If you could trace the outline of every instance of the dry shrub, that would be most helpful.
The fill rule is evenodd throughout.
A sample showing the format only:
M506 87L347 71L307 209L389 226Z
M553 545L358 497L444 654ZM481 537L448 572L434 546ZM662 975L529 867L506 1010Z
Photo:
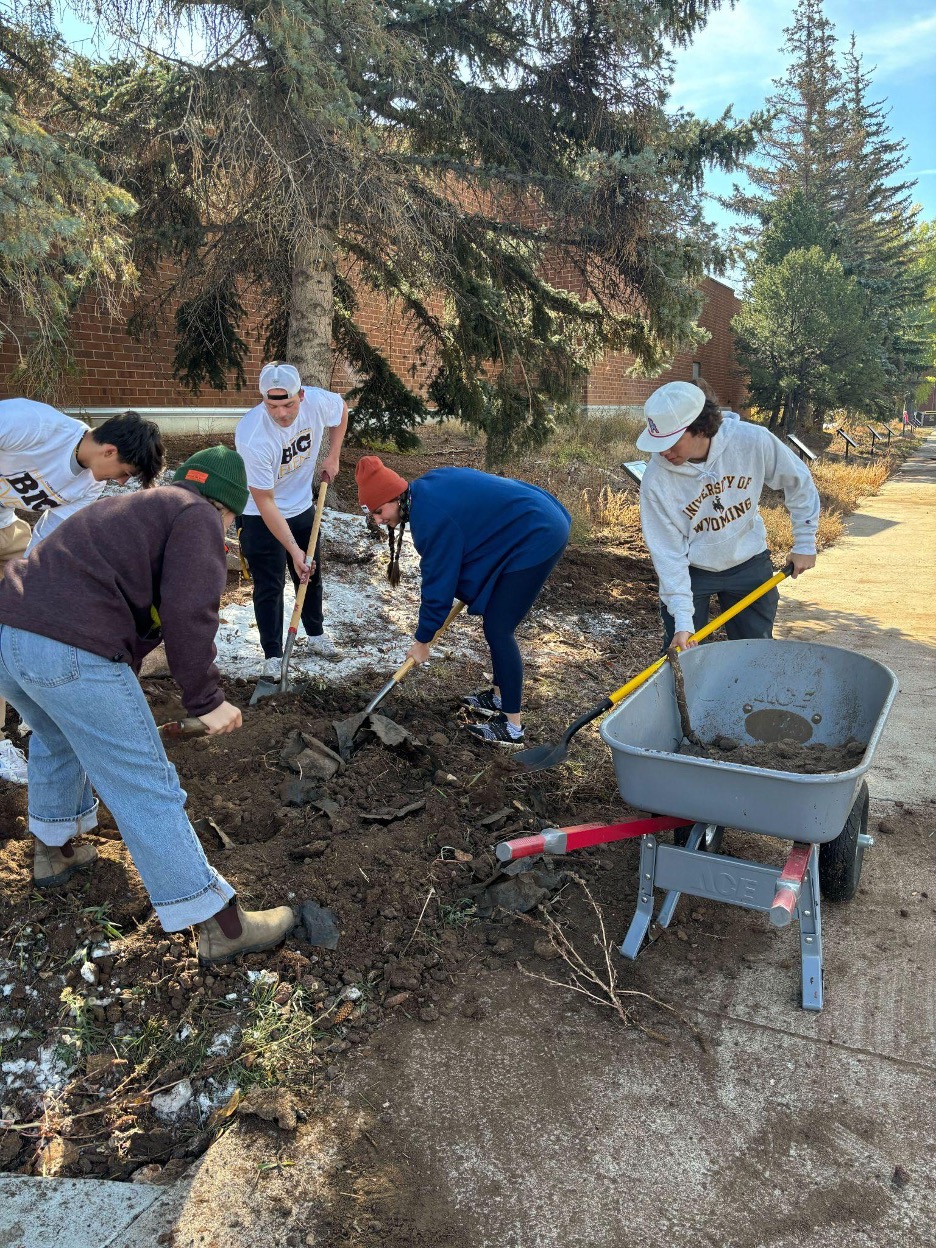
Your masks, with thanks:
M581 541L612 531L616 540L640 540L638 491L620 467L623 462L644 458L634 444L644 424L638 410L631 414L604 417L583 416L571 424L560 426L547 445L536 452L516 457L504 465L503 471L548 490L560 500L572 516L572 542Z

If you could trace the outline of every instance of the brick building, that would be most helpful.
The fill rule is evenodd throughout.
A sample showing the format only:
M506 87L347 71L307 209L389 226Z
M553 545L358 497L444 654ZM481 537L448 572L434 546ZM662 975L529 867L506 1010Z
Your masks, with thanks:
M245 409L255 402L254 382L262 365L260 318L252 319L242 334L248 345L245 389L205 390L194 396L172 377L174 308L167 309L163 329L142 343L128 337L123 320L100 314L90 300L73 319L73 347L78 373L63 380L57 402L68 408L122 407L217 408ZM589 410L609 413L640 404L661 381L702 375L712 384L724 405L738 409L745 404L745 387L735 365L730 320L740 306L731 288L709 278L702 283L706 306L699 320L712 336L696 353L681 353L667 372L652 380L626 377L631 357L612 352L595 366L583 387L582 404ZM371 342L387 356L398 373L418 387L427 370L419 355L417 338L397 307L375 296L360 298L360 318ZM0 345L0 398L24 391L9 379L16 364L16 344L11 334ZM330 386L345 393L355 381L344 361L336 355Z

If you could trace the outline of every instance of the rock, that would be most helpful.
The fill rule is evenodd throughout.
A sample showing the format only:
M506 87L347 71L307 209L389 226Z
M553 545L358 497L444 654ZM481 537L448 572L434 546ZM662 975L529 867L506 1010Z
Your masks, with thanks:
M299 1112L294 1096L283 1088L263 1088L255 1086L249 1089L238 1105L238 1113L256 1116L267 1121L274 1121L282 1130L295 1130L299 1119Z
M728 752L732 751L738 748L740 743L737 739L729 736L720 736L717 742L718 747L723 751Z
M438 1021L440 1016L439 1011L435 1005L428 1005L419 1010L419 1017L421 1021L428 1023Z
M76 1144L59 1136L55 1136L47 1142L40 1152L39 1157L40 1164L39 1172L42 1176L49 1177L61 1175L78 1161L79 1151Z
M154 1111L159 1117L168 1120L175 1118L189 1103L193 1099L194 1093L190 1080L185 1079L167 1089L153 1096L151 1104Z
M878 829L881 834L888 835L896 833L898 829L896 821L889 819L884 819L879 822Z
M298 917L300 932L309 944L328 949L337 948L339 941L339 932L334 912L319 905L315 901L309 900L300 907Z
M534 954L542 960L550 961L560 957L560 952L551 939L545 938L540 938L535 941L534 946Z
M443 733L439 732L434 732L428 738L428 742L433 745L439 748L445 748L449 743L447 736Z
M683 942L688 942L688 936L683 928L678 928L675 933L678 939Z
M904 1167L898 1164L895 1168L891 1180L892 1186L899 1190L905 1188L910 1182L910 1174Z

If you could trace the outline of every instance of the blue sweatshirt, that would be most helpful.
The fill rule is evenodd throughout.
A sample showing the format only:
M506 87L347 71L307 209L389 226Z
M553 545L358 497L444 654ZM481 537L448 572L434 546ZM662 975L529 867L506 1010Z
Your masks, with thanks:
M421 559L421 604L415 640L428 643L442 624L455 598L467 602L470 614L482 616L499 575L531 568L553 557L568 541L571 519L564 507L548 492L527 483L466 468L448 467L432 470L411 483L410 525L413 542Z

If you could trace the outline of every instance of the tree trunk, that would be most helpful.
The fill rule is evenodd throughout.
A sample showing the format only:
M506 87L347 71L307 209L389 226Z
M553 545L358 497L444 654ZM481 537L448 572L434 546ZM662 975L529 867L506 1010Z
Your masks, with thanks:
M783 410L783 402L782 398L773 405L768 424L768 430L775 431L780 421L781 414Z
M304 384L330 389L333 369L332 328L334 295L333 286L336 265L334 236L326 230L319 230L298 244L293 254L288 340L288 360L298 368Z

